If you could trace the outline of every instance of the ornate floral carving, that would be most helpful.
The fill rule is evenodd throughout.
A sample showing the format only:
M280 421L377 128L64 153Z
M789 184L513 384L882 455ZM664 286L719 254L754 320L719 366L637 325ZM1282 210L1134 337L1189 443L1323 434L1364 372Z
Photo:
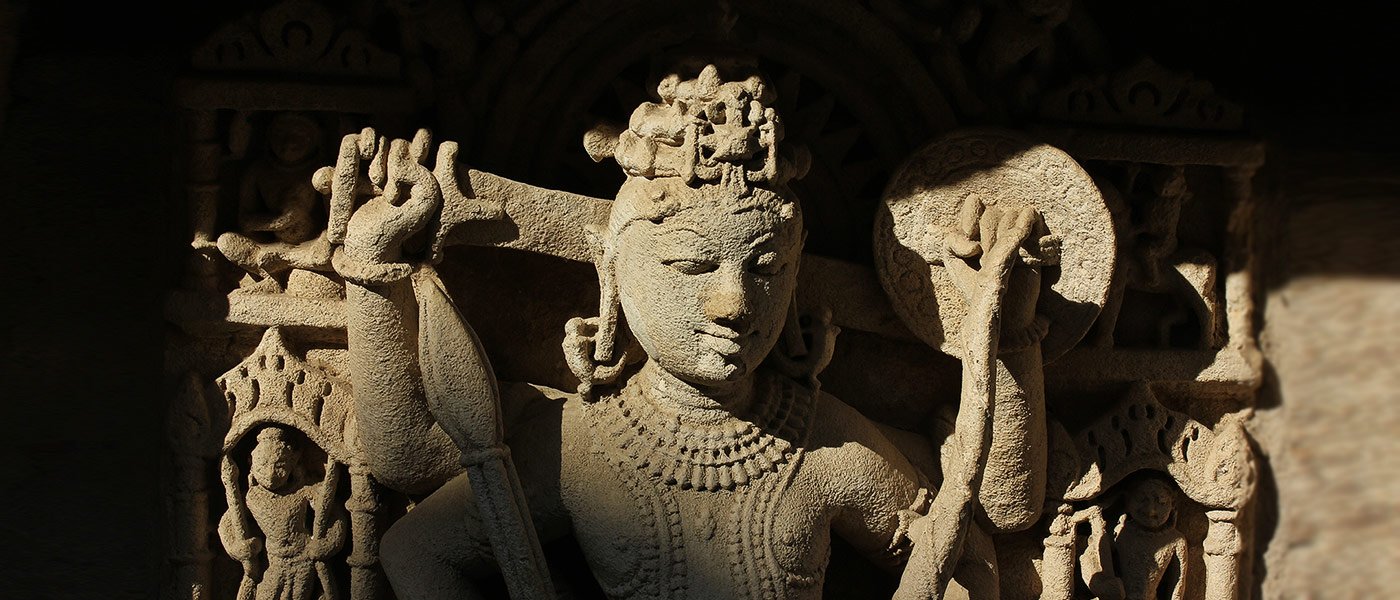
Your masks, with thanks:
M1124 402L1075 436L1074 442L1080 464L1077 478L1059 493L1064 500L1081 500L1094 497L1116 482L1141 469L1156 469L1170 474L1192 500L1213 508L1240 509L1252 498L1255 480L1255 464L1245 433L1238 423L1225 422L1213 429L1179 412L1168 409L1157 402L1149 387L1140 384ZM1051 467L1052 472L1067 472L1059 467Z

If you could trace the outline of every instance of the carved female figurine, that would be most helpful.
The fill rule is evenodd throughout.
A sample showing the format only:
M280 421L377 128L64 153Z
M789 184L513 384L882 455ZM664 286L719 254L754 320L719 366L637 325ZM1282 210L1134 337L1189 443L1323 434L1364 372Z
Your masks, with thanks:
M330 471L327 482L307 482L300 463L301 455L280 426L268 426L258 431L256 445L252 451L247 491L243 499L248 513L265 536L262 542L249 535L239 506L231 506L220 524L219 531L225 546L249 565L259 545L266 549L267 566L256 586L256 600L311 600L319 580L323 598L334 598L334 579L325 571L325 560L340 550L346 538L346 520L344 515L327 514L333 510L326 501L334 495L335 470ZM246 595L246 584L239 597Z
M1185 596L1188 560L1186 543L1183 535L1174 527L1175 492L1169 484L1157 479L1145 479L1132 488L1128 495L1126 512L1116 528L1115 541L1119 572L1128 600L1153 600L1159 597L1159 589L1165 575L1175 561L1178 571L1170 596L1174 600L1182 600Z
M569 320L564 346L569 365L582 382L576 394L522 385L503 392L525 418L505 425L538 537L547 540L573 531L597 581L611 598L820 598L833 531L879 564L904 571L899 598L939 597L952 573L979 598L997 598L994 556L986 529L1016 529L1037 521L1043 498L1043 431L1010 439L1012 459L985 448L1002 419L1039 419L1037 409L1012 409L993 418L985 409L971 416L958 455L944 462L976 474L947 474L955 493L940 493L930 516L930 482L920 473L938 470L924 439L879 426L819 388L816 375L831 357L834 329L821 317L809 328L800 327L793 302L804 234L801 211L785 185L801 168L777 152L782 133L770 92L757 77L726 83L710 65L693 81L671 76L660 87L661 104L643 104L620 136L594 135L585 142L596 158L613 155L628 174L605 224L591 232L602 295L598 318ZM459 474L456 449L425 401L415 339L415 297L408 279L348 277L349 337L360 440L378 480L403 491L432 493L390 529L381 545L381 560L400 599L475 597L471 577L496 566L469 478ZM386 188L404 187L410 199L401 203L373 201L352 216L338 268L353 274L395 272L378 266L402 264L400 243L429 220L414 198L428 197L438 187L397 142L399 158L391 157ZM985 210L981 271L965 273L980 314L1031 320L1036 292L1023 290L1004 307L1001 293L978 295L977 277L1002 285L1034 223L1033 210ZM968 394L984 393L995 377L999 403L1040 403L1039 377L997 377L997 360L973 375ZM995 336L996 316L977 323ZM978 480L990 502L975 503Z

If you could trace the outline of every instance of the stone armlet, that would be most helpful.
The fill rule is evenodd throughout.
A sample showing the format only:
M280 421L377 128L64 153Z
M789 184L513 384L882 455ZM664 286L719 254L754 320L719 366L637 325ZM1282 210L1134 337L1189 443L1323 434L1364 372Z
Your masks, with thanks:
M414 272L414 264L403 262L379 263L371 263L357 260L352 258L345 252L343 247L337 247L333 253L331 263L336 272L347 281L364 286L380 286L385 285L408 278Z

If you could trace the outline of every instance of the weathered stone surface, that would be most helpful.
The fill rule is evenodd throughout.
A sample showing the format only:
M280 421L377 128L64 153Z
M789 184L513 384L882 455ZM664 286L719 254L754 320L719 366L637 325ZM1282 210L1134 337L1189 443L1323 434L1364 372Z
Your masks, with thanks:
M457 145L421 130L409 141L367 129L344 136L335 164L320 169L304 183L327 198L326 232L303 231L303 217L290 215L270 159L252 162L243 181L240 228L207 246L248 273L224 299L208 288L173 296L167 313L194 336L267 328L262 344L222 380L233 409L223 465L228 509L219 529L226 551L244 563L244 593L302 598L343 589L336 555L349 545L350 595L372 594L379 560L400 597L473 597L482 571L499 571L512 597L551 597L555 577L542 549L570 531L602 593L610 597L815 597L823 593L834 536L869 561L899 573L895 597L1030 597L1073 597L1076 571L1098 594L1236 596L1245 554L1237 521L1252 499L1256 465L1230 408L1210 427L1161 403L1152 387L1238 396L1255 380L1249 359L1252 343L1219 317L1247 315L1247 298L1220 299L1212 254L1179 269L1183 288L1160 283L1190 182L1179 167L1141 192L1109 168L1097 180L1064 152L996 129L956 133L913 155L895 175L875 237L876 271L802 253L804 213L790 186L810 169L806 149L788 149L777 95L750 62L678 65L624 128L600 127L584 137L592 159L615 158L628 177L612 201L536 187L462 166ZM494 246L591 264L597 273L597 316L561 315L564 374L529 341L490 334L504 349L484 346L468 320L549 319L549 303L499 304L488 294L457 295L435 269L460 244ZM837 355L839 324L904 345L913 337L957 357L963 373L953 403L914 386L893 397L855 387L855 401L903 426L880 425L823 390L821 374ZM1196 354L1124 356L1112 350L1128 289L1185 296L1198 328ZM1131 367L1122 373L1096 373L1078 349L1055 389L1100 392L1129 381L1136 392L1099 411L1067 410L1073 434L1048 413L1042 362L1074 347L1094 325L1102 342L1093 351ZM337 419L253 417L297 404L302 385L349 390L334 402ZM1095 539L1122 559L1076 557L1076 523L1101 523L1104 513L1127 515L1111 536L1095 524ZM284 133L301 118L282 113L263 123L279 161L315 145ZM421 499L379 539L374 496L403 493ZM1132 211L1145 210L1151 241L1121 248L1115 241ZM509 373L574 389L499 383L487 354L496 353ZM319 483L305 481L304 448L310 442L328 457ZM1177 530L1162 527L1178 493L1198 503ZM330 498L344 467L360 486L343 507ZM847 361L899 360L875 344ZM323 350L289 351L283 329ZM271 221L249 217L260 207L283 211ZM240 459L258 476L239 483ZM186 580L208 577L196 561ZM310 372L336 384L304 384ZM1193 373L1190 363L1226 365ZM287 382L263 380L288 368ZM1158 470L1173 483L1141 474Z
M1394 228L1400 221L1400 183L1394 176L1395 160L1362 159L1351 154L1290 153L1280 157L1275 201L1281 209L1265 222L1270 231L1268 293L1262 342L1270 371L1250 428L1264 450L1273 492L1261 515L1261 597L1364 597L1396 593L1388 567L1400 559L1397 523L1400 471L1395 460L1400 411L1393 399L1400 380L1394 339L1399 335L1400 299L1395 257L1400 255Z

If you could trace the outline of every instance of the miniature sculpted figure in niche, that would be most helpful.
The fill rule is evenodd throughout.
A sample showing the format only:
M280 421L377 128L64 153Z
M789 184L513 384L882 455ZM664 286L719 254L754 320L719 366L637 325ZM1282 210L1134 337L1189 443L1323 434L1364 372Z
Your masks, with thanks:
M1165 577L1175 562L1176 578L1171 582L1170 599L1181 600L1185 598L1188 560L1186 538L1175 528L1175 491L1169 483L1151 477L1138 482L1128 493L1126 511L1115 530L1115 547L1118 558L1119 575L1124 584L1127 600L1151 600L1162 597L1159 592Z
M431 494L391 527L381 544L381 560L400 599L477 597L473 577L500 568L514 593L542 586L517 580L536 540L506 539L505 531L546 540L573 532L596 579L611 598L820 598L833 532L885 568L903 572L897 598L940 598L953 576L977 598L999 597L992 534L1026 529L1039 519L1045 495L1045 420L1039 341L1046 324L1037 314L1039 269L1024 257L1042 253L1044 226L1034 208L967 199L962 225L944 238L966 306L963 398L955 436L939 460L921 436L882 427L819 388L818 375L832 355L835 331L828 317L800 318L794 299L804 233L800 207L785 183L805 171L805 154L786 151L771 88L757 75L741 77L708 66L691 79L672 74L659 85L659 102L639 106L625 130L594 130L584 142L593 158L613 157L628 175L605 221L590 229L601 292L599 315L567 322L564 356L582 384L573 393L532 386L503 386L498 394L522 416L503 424L510 451L477 446L469 427L501 428L490 407L498 392L479 347L425 264L407 269L402 242L427 225L447 186L424 166L426 142L393 141L370 177L383 194L353 212L334 264L347 279L348 331L360 439L377 480L402 491ZM348 137L334 178L327 169L316 177L321 190L369 188L345 175L374 154ZM525 528L496 523L520 508L521 493L529 512ZM479 392L479 397L443 398L443 388ZM512 463L514 471L481 474L477 467Z
M322 142L322 127L308 115L295 113L279 113L272 116L266 127L266 151L246 170L239 189L238 222L240 231L222 234L217 243L222 253L246 271L264 277L294 268L323 268L329 265L330 247L326 240L318 237L321 226L316 220L318 207L322 201L314 188L305 184L315 169Z
M340 551L347 537L346 516L335 508L337 469L331 468L323 482L309 482L302 464L302 454L293 438L280 426L270 425L259 430L251 453L247 488L241 503L235 497L220 523L219 532L225 546L245 567L244 583L239 592L239 599L276 600L312 600L319 584L321 598L337 598L335 579L328 570L327 559ZM261 540L251 534L244 510L264 536ZM260 546L266 551L266 566L263 570L256 564Z

